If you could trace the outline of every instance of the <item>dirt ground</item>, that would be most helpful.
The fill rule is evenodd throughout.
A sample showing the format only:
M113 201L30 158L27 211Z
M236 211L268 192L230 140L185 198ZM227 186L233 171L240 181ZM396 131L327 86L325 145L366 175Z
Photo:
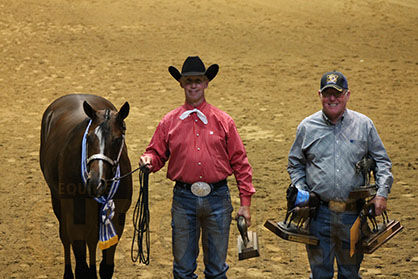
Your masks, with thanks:
M42 176L38 160L41 115L48 105L59 96L79 92L102 95L119 107L127 100L132 107L127 120L127 141L131 162L135 166L163 115L184 102L184 93L166 70L171 64L179 68L188 55L199 55L207 65L219 63L220 73L209 85L207 100L230 114L235 120L246 147L254 173L254 183L257 191L252 204L253 231L258 232L261 257L238 262L236 238L239 234L234 221L231 227L229 255L229 278L308 278L309 269L304 245L284 241L262 226L267 219L282 220L285 213L285 191L290 181L286 170L288 152L293 141L297 125L303 118L321 109L317 93L321 73L336 69L346 74L352 91L349 107L372 118L392 160L395 179L388 204L390 218L399 220L405 229L374 253L366 256L361 269L362 278L418 278L418 253L415 247L418 240L416 193L418 158L418 105L417 101L418 71L418 3L414 0L367 0L363 1L245 0L182 1L166 0L0 0L0 131L1 182L0 187L0 278L63 278L63 251L58 234L58 223L52 211L49 190ZM115 278L170 278L172 269L170 211L172 183L166 179L164 169L150 177L151 247L151 263L147 266L130 262L130 252L133 230L131 222L133 207L129 210L124 234L117 250ZM239 201L235 181L229 177L234 207L238 209ZM138 195L138 179L135 174L134 201ZM203 278L201 256L197 273Z

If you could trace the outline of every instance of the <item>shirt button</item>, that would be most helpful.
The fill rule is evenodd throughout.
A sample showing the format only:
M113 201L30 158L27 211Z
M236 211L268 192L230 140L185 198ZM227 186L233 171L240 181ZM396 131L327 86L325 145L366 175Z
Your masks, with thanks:
M200 148L198 146L197 150L200 151Z
M196 136L198 137L199 135L197 132Z
M201 164L201 162L198 162L199 167Z
M204 177L200 176L198 177L201 179Z
M196 122L199 120L195 119L195 123Z
M339 169L335 170L338 172L339 172Z

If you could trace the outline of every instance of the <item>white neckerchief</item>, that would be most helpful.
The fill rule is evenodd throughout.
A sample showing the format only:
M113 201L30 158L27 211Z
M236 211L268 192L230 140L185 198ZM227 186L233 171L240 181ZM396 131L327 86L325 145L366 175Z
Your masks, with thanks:
M199 119L205 124L209 123L208 122L207 118L199 109L195 108L195 109L184 111L179 118L182 120L183 120L189 116L192 113L196 112Z

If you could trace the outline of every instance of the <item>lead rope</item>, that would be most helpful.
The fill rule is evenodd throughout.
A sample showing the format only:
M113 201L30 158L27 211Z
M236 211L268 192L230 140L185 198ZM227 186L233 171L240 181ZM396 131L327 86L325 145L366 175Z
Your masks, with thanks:
M131 260L136 263L139 259L142 264L149 265L150 247L150 233L149 222L150 218L148 198L148 191L149 171L146 166L141 166L139 176L140 184L139 195L138 200L135 207L133 215L133 220L134 232L131 249ZM134 251L135 241L137 246L136 255ZM144 249L144 243L145 245L145 252Z

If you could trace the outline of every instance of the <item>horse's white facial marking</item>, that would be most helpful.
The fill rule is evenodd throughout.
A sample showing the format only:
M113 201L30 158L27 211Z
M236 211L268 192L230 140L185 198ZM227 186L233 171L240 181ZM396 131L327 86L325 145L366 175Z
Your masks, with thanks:
M100 150L99 153L100 154L104 155L105 143L103 135L103 132L100 125L96 127L94 131L99 141ZM103 175L103 166L104 162L101 160L99 160L99 177L102 177ZM98 188L100 186L99 184Z

